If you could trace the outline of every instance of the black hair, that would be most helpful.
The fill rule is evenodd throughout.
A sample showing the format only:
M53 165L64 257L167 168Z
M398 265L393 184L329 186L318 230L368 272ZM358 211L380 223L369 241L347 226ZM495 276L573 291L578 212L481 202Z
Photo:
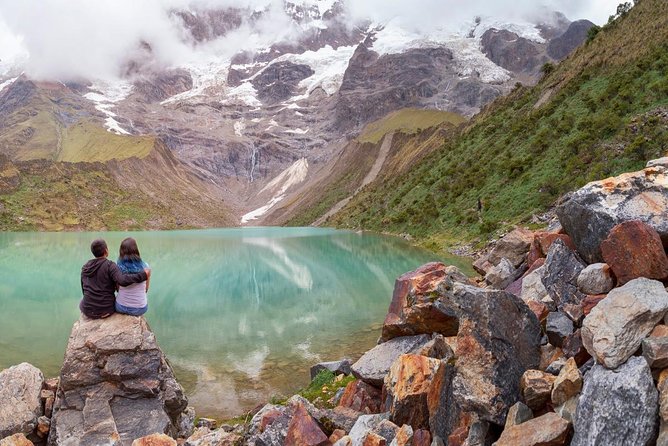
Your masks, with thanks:
M141 262L141 258L139 250L135 239L128 237L122 241L120 246L119 253L119 260L133 261L137 261Z
M96 239L91 243L91 247L90 248L93 255L97 258L103 257L108 248L106 242L102 239Z

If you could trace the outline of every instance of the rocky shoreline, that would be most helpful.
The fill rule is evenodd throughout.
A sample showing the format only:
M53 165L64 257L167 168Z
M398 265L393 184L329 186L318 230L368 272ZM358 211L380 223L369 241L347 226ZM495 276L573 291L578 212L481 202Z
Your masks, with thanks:
M668 445L668 243L668 157L648 162L647 169L592 183L562 199L556 211L560 225L536 233L519 227L499 240L492 249L473 264L483 278L473 281L455 267L432 262L398 278L378 344L353 364L344 361L317 365L311 377L324 368L335 374L352 376L327 404L295 395L283 404L268 404L254 412L250 421L216 429L213 420L200 419L195 429L195 415L144 318L116 315L104 321L79 320L73 327L59 380L45 380L39 369L24 363L0 372L0 446L49 445L184 445L188 446L241 445L431 446L488 445Z

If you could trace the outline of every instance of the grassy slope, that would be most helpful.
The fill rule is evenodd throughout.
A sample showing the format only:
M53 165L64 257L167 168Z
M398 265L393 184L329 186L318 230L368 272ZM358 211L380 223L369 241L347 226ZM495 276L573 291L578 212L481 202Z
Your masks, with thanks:
M333 223L339 226L408 233L418 237L426 247L437 249L455 239L485 238L502 226L527 221L533 213L540 212L553 205L560 195L583 185L589 181L643 167L646 160L665 154L668 149L668 123L661 110L668 104L668 3L663 0L642 0L624 17L602 30L593 41L579 49L534 88L520 88L489 106L459 137L443 145L406 174L375 182L363 191L335 217ZM477 212L477 202L480 197L484 208L482 215ZM542 97L543 106L535 107Z
M426 154L438 147L440 143L437 136L452 132L455 126L465 122L466 118L453 113L437 111L413 109L404 109L392 113L385 118L367 125L357 139L348 144L328 175L308 190L303 196L297 197L295 202L283 204L287 208L292 208L286 224L292 226L308 226L332 208L339 201L353 194L373 165L379 151L383 136L388 132L396 131L392 149L379 175L379 179L386 175L391 176L400 173ZM396 141L405 141L408 134L416 136L411 141L415 144L403 144ZM430 130L424 131L429 126Z

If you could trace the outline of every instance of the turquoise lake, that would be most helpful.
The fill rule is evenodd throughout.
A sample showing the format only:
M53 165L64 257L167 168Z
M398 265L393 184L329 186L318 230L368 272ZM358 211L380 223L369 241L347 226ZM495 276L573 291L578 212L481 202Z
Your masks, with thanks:
M104 237L109 246L111 260L115 260L120 242L126 236L136 237L143 259L152 266L148 320L198 415L222 418L238 415L276 395L290 395L309 382L309 366L318 362L349 357L354 359L375 344L390 301L395 278L429 261L438 260L461 265L461 260L441 258L413 247L399 238L315 228L244 228L212 230L123 233L0 233L0 370L21 362L29 362L40 368L47 377L58 376L71 326L79 318L80 268L91 256L89 246L93 238Z

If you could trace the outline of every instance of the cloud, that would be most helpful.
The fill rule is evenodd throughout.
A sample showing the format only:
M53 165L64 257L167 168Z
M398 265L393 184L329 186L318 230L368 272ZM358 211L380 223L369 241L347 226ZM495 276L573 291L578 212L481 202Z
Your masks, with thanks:
M139 51L142 41L150 45L154 64L165 66L179 65L207 56L230 56L239 50L257 48L291 36L296 30L283 11L283 0L33 0L0 0L0 70L10 61L29 57L24 68L33 78L66 80L114 78L122 74L124 66L132 56L143 57ZM604 0L547 0L543 3L535 0L469 0L464 4L457 0L346 0L351 14L357 19L368 18L381 23L398 17L405 25L416 29L453 25L465 20L470 21L474 15L497 16L508 19L523 18L540 12L543 7L564 11L570 18L586 17L603 24L616 8L616 1ZM247 23L217 41L199 44L188 38L188 33L170 11L186 8L195 11L223 7L244 7L268 11L258 23ZM295 0L295 3L314 3L318 0Z

